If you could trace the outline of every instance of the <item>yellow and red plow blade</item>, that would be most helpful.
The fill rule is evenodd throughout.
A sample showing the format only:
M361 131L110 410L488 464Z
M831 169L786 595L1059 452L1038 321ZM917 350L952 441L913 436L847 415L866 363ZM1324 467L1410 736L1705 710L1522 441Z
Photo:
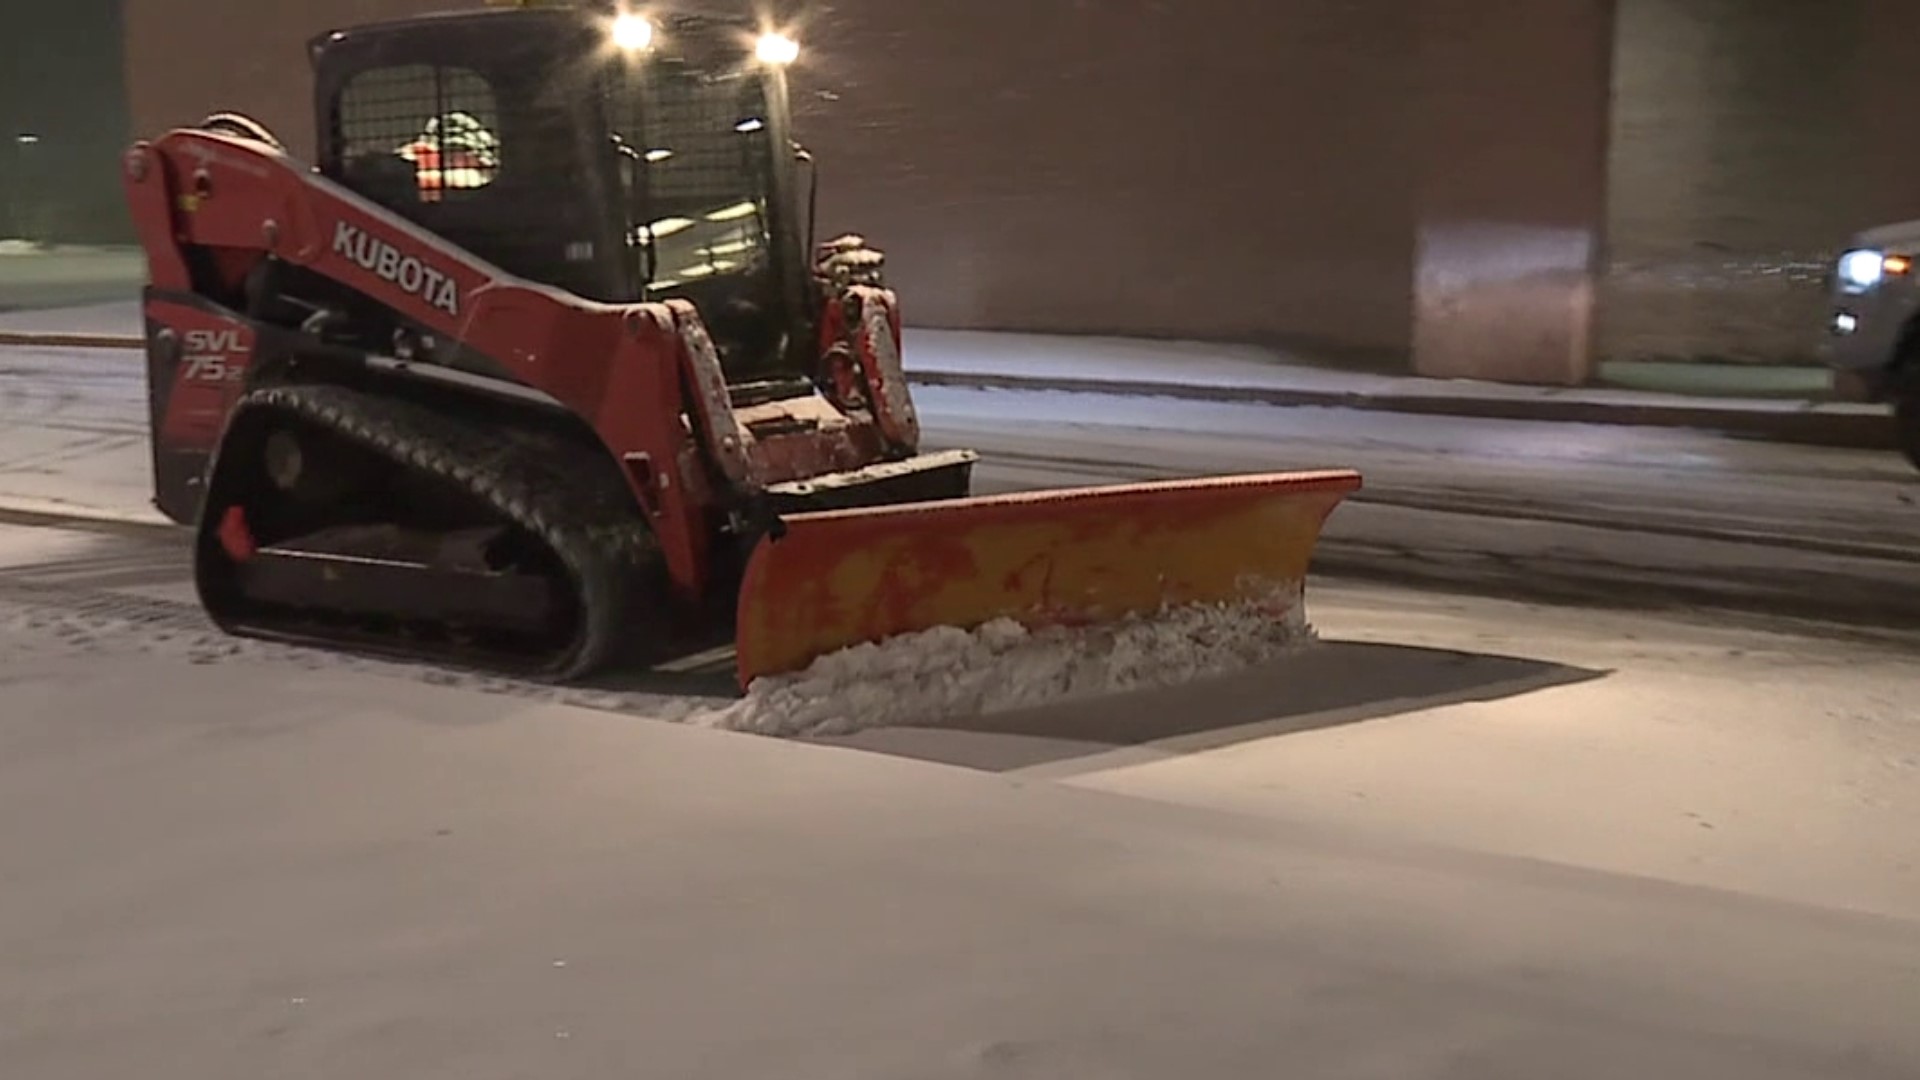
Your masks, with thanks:
M1190 603L1287 602L1299 596L1325 519L1344 497L1362 486L1359 473L1344 470L1232 476L1025 493L789 516L783 538L762 540L749 561L738 602L736 641L740 683L805 669L814 659L841 649L942 626L973 628L1005 616L1031 629L1095 624Z

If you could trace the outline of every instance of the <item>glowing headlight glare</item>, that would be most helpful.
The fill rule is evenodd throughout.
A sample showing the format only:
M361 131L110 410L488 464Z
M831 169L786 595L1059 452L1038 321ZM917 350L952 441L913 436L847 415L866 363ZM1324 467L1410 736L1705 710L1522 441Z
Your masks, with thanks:
M635 52L648 48L652 43L654 36L653 23L644 16L629 12L617 14L612 23L610 33L614 44L624 51Z
M694 220L683 217L668 217L653 222L642 231L655 238L664 238L672 236L693 227L697 224Z
M770 31L759 38L756 45L756 54L761 61L768 64L784 66L795 62L799 56L800 46L796 40L786 35Z
M758 212L758 206L753 201L744 201L709 213L705 216L707 221L718 223L728 222L751 216Z
M1884 254L1876 250L1856 250L1845 253L1840 260L1838 270L1842 283L1858 289L1869 289L1879 284L1885 273Z

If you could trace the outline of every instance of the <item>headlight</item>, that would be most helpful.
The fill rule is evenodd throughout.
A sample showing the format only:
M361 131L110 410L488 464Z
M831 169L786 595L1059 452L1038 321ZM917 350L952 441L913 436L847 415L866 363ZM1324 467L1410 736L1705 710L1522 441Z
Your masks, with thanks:
M768 64L779 66L791 64L797 60L800 50L800 45L796 40L784 34L769 32L759 38L756 45L756 54L761 61Z
M1841 257L1838 266L1838 275L1843 286L1854 291L1867 291L1877 286L1885 276L1885 254L1879 250L1862 249L1848 252Z
M636 52L647 49L652 43L654 36L654 26L646 17L633 13L621 13L614 18L610 30L610 35L615 45L624 51Z

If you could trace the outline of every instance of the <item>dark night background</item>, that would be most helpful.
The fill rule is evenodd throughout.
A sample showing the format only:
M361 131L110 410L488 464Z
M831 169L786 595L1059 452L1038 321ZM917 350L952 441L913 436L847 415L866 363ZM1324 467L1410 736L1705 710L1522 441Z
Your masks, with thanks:
M25 236L83 243L127 240L128 224L118 182L116 161L130 139L121 0L6 0L0 7L0 236ZM22 134L38 135L41 141L29 146L18 141Z

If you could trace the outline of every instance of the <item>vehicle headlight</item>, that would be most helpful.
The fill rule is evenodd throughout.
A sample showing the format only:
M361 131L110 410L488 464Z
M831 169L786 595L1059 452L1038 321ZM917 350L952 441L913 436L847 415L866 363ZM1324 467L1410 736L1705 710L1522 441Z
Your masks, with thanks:
M775 32L769 32L761 36L756 43L756 55L763 62L771 65L782 66L794 63L798 58L800 51L800 45L795 39L787 35Z
M612 20L609 33L615 45L626 52L639 52L650 47L654 38L654 27L651 21L642 15L623 11Z
M1838 275L1842 285L1853 291L1864 292L1877 286L1884 278L1886 257L1884 252L1872 249L1860 249L1847 252L1839 260Z

